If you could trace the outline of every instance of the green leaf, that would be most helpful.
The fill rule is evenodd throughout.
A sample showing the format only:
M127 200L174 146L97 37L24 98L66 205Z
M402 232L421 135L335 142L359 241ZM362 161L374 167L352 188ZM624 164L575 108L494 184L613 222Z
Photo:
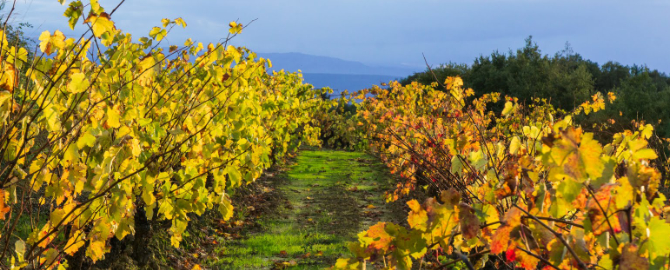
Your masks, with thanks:
M235 187L237 187L241 185L241 181L242 177L238 167L233 165L234 166L230 166L226 169L228 177L230 181L230 186Z
M670 225L663 220L657 217L652 217L649 223L648 230L648 251L652 260L659 256L667 256L670 252L670 241L668 241L668 236L670 236Z
M17 52L15 47L11 47L8 52L7 57L7 62L10 64L15 64L18 69L20 69L27 60L28 53L26 49L22 48L18 48Z
M126 235L130 234L134 234L135 231L134 226L134 220L131 218L122 218L118 225L118 226L116 230L115 235L117 239L122 240Z
M60 131L61 129L61 125L59 117L59 113L58 111L52 103L46 105L44 112L44 116L47 122L47 125L50 131Z
M12 99L13 101L12 94L8 91L0 91L0 121L4 122L5 118L7 118L8 117L12 107Z
M70 28L74 31L75 26L79 19L82 15L83 11L83 4L79 1L74 1L69 4L68 10L67 8L65 12L64 16L68 18Z
M67 164L71 164L79 159L79 149L75 143L72 143L67 149L64 154L62 159L61 160L61 164L65 166Z
M19 264L23 263L24 259L25 249L25 242L22 240L20 239L15 242L15 250L17 257L17 263Z
M164 29L157 27L153 27L149 34L150 37L158 41L160 41L167 35L167 31Z
M550 207L550 211L553 217L562 217L574 208L571 203L575 200L581 191L583 185L570 179L566 179L559 183L557 188L555 197L553 202Z
M91 0L90 3L91 11L96 14L100 14L100 13L104 12L104 8L101 7L98 0Z
M69 91L74 94L80 93L85 91L88 87L89 86L89 82L84 73L76 73L72 75L71 76L71 81L68 85L68 91Z
M82 148L86 146L92 147L94 146L96 141L96 137L94 136L89 132L85 132L77 141L77 146L78 148Z
M222 215L224 220L229 220L233 215L233 211L234 209L228 196L224 194L221 198L221 202L219 204L219 210Z
M455 155L452 159L451 162L451 172L458 175L461 175L463 172L464 165L459 157Z

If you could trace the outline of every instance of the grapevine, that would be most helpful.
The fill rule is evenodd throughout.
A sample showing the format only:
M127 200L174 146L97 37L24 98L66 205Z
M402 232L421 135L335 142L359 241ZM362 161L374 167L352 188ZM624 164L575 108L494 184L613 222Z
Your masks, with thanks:
M421 203L415 200L408 201L407 226L383 221L360 233L357 241L350 244L351 257L338 259L335 269L365 269L367 262L377 263L388 269L410 269L419 260L426 262L434 254L444 253L451 261L421 265L442 269L461 262L470 269L482 268L489 262L498 267L533 269L662 269L667 268L670 244L665 236L670 232L670 207L665 196L659 190L662 174L649 162L658 158L658 153L648 147L648 140L654 136L653 125L638 123L636 130L628 130L615 134L612 141L605 144L594 139L594 134L586 132L573 120L576 116L599 111L616 98L612 93L595 95L572 112L560 114L544 99L535 99L528 104L493 92L474 98L472 89L464 89L462 79L450 76L442 85L401 84L392 82L387 89L375 87L352 96L363 99L357 107L357 113L347 121L356 123L361 134L359 140L367 142L367 149L381 158L392 171L403 179L393 192L387 193L387 200L396 200L407 195L419 186L436 195ZM504 102L504 109L499 113L488 109L496 102Z
M112 18L117 8L108 12L94 0L86 5L80 1L70 2L64 14L68 19L70 28L85 27L85 33L79 37L67 37L60 31L45 31L40 36L35 58L28 59L28 49L12 46L1 31L0 125L0 218L2 225L0 240L0 263L5 267L60 269L69 266L66 258L82 250L94 262L103 258L110 249L109 240L114 237L120 240L135 232L135 218L140 212L150 220L166 220L172 222L169 231L172 245L178 247L191 216L216 208L227 221L234 213L227 191L254 181L275 161L297 147L301 140L318 145L319 128L311 125L313 112L324 106L319 98L322 93L303 83L300 75L281 71L268 74L269 60L259 58L247 48L228 45L229 41L243 31L244 24L232 22L223 43L205 45L188 40L182 45L165 45L165 38L174 27L187 27L183 19L164 19L145 36L137 39L117 28ZM18 223L29 223L32 231L26 239L15 235Z

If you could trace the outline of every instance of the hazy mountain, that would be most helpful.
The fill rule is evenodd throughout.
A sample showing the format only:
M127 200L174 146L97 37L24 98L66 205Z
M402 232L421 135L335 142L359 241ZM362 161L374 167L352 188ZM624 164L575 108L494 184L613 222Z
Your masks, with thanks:
M360 62L344 60L337 58L330 57L309 55L300 53L258 53L259 57L267 58L271 60L273 65L274 70L284 69L288 71L295 71L300 70L304 73L337 74L375 75L384 75L400 77L405 77L417 72L424 71L421 69L402 67L384 67L367 65Z
M367 88L394 80L398 80L423 70L403 67L381 67L369 65L354 61L349 61L331 57L309 55L300 53L258 53L259 57L270 59L273 65L272 70L279 70L283 69L292 72L301 70L303 74L305 82L314 85L316 88L329 87L335 90L334 96L344 90L354 91Z
M344 74L333 74L311 73L303 73L304 81L311 84L316 88L331 87L334 91L333 96L338 95L341 91L348 90L351 92L366 88L370 88L374 85L381 85L381 83L388 83L389 81L398 79L400 77L383 75L366 75Z

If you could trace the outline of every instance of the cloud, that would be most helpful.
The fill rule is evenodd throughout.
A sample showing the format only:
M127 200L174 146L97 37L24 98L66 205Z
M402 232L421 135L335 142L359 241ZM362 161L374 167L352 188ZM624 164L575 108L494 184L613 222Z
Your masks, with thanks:
M335 57L375 64L401 65L399 64L423 65L421 53L425 53L434 64L452 61L470 63L476 56L497 50L504 51L521 47L526 36L532 35L543 51L550 54L562 49L566 41L570 42L578 53L600 62L612 59L626 64L647 63L652 67L670 71L670 57L665 52L670 40L664 29L670 22L670 18L665 14L670 2L644 0L638 1L516 0L418 0L412 1L390 0L340 0L336 1L316 0L250 0L224 1L142 0L125 2L113 16L118 27L138 37L146 35L151 28L159 25L161 19L182 17L190 25L186 30L176 29L167 37L172 44L180 44L189 37L204 43L215 42L226 36L228 22L238 20L243 23L258 19L234 41L234 45L243 45L260 52L298 52ZM62 14L65 8L55 0L19 0L16 21L26 21L35 25L34 37L44 30L67 29L67 23ZM101 0L101 4L110 11L119 1ZM75 31L63 32L73 35L84 29L80 24Z

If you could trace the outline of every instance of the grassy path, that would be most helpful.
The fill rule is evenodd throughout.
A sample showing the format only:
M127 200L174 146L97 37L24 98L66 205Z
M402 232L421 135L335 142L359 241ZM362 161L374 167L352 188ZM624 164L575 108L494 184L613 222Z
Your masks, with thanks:
M346 242L355 240L356 234L365 228L380 221L394 219L389 208L398 206L384 204L382 187L388 187L389 177L384 166L365 154L354 152L320 150L316 151L306 150L301 152L294 163L284 172L265 180L265 184L276 193L270 203L272 207L257 220L258 227L242 233L242 238L226 242L222 247L220 259L213 267L221 269L321 269L332 266L336 259L347 252Z

